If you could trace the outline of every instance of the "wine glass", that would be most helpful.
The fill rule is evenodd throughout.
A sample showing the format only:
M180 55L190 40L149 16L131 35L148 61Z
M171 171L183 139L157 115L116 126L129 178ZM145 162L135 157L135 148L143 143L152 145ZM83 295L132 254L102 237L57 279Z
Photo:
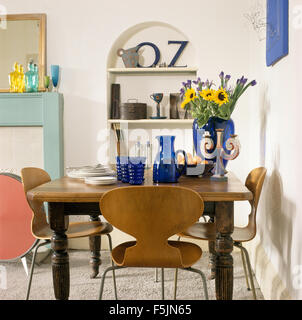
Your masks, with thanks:
M59 65L51 65L51 72L52 82L54 87L54 91L57 92L58 92L58 88L57 88L59 80L59 73L60 69Z

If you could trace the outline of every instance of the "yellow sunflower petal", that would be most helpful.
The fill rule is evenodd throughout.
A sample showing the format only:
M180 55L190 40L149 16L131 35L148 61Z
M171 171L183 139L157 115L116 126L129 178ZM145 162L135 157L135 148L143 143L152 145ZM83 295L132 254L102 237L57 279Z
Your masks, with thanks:
M201 92L200 93L200 94L204 100L209 101L213 101L214 95L214 90L212 89L206 89Z
M228 95L225 89L223 88L220 89L215 92L215 93L213 101L220 106L222 106L224 104L229 102Z

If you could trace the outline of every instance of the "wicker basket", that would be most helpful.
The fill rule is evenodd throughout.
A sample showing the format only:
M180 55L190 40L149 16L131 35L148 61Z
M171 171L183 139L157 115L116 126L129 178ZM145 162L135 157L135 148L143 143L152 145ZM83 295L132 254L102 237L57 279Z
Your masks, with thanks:
M136 99L132 99L125 103L121 104L120 109L120 119L125 120L133 120L146 119L147 117L147 104L142 103L138 103ZM135 100L136 102L129 102L133 100L134 101Z

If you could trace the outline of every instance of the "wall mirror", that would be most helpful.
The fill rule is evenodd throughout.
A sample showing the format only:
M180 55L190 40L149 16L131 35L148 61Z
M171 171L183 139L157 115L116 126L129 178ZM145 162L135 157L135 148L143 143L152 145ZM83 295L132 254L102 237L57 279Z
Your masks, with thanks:
M26 73L27 69L27 65L31 60L39 66L39 90L43 90L44 86L44 79L46 63L46 14L17 14L15 15L8 15L4 17L1 17L0 38L0 92L9 92L9 80L8 75L13 70L13 66L15 62L22 64Z

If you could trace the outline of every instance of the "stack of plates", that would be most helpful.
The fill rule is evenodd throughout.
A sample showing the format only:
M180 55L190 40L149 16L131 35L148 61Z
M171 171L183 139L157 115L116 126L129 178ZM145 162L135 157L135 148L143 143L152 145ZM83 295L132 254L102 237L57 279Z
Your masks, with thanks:
M89 166L79 167L67 168L66 172L68 177L73 178L79 179L86 180L86 178L98 178L102 177L107 178L111 178L111 180L115 179L116 181L116 172L111 170L108 166L105 166L100 164L96 166ZM108 179L104 179L107 181L108 183Z
M115 184L117 182L117 178L112 176L105 176L103 177L91 177L85 178L85 182L86 184L97 185L106 185Z

